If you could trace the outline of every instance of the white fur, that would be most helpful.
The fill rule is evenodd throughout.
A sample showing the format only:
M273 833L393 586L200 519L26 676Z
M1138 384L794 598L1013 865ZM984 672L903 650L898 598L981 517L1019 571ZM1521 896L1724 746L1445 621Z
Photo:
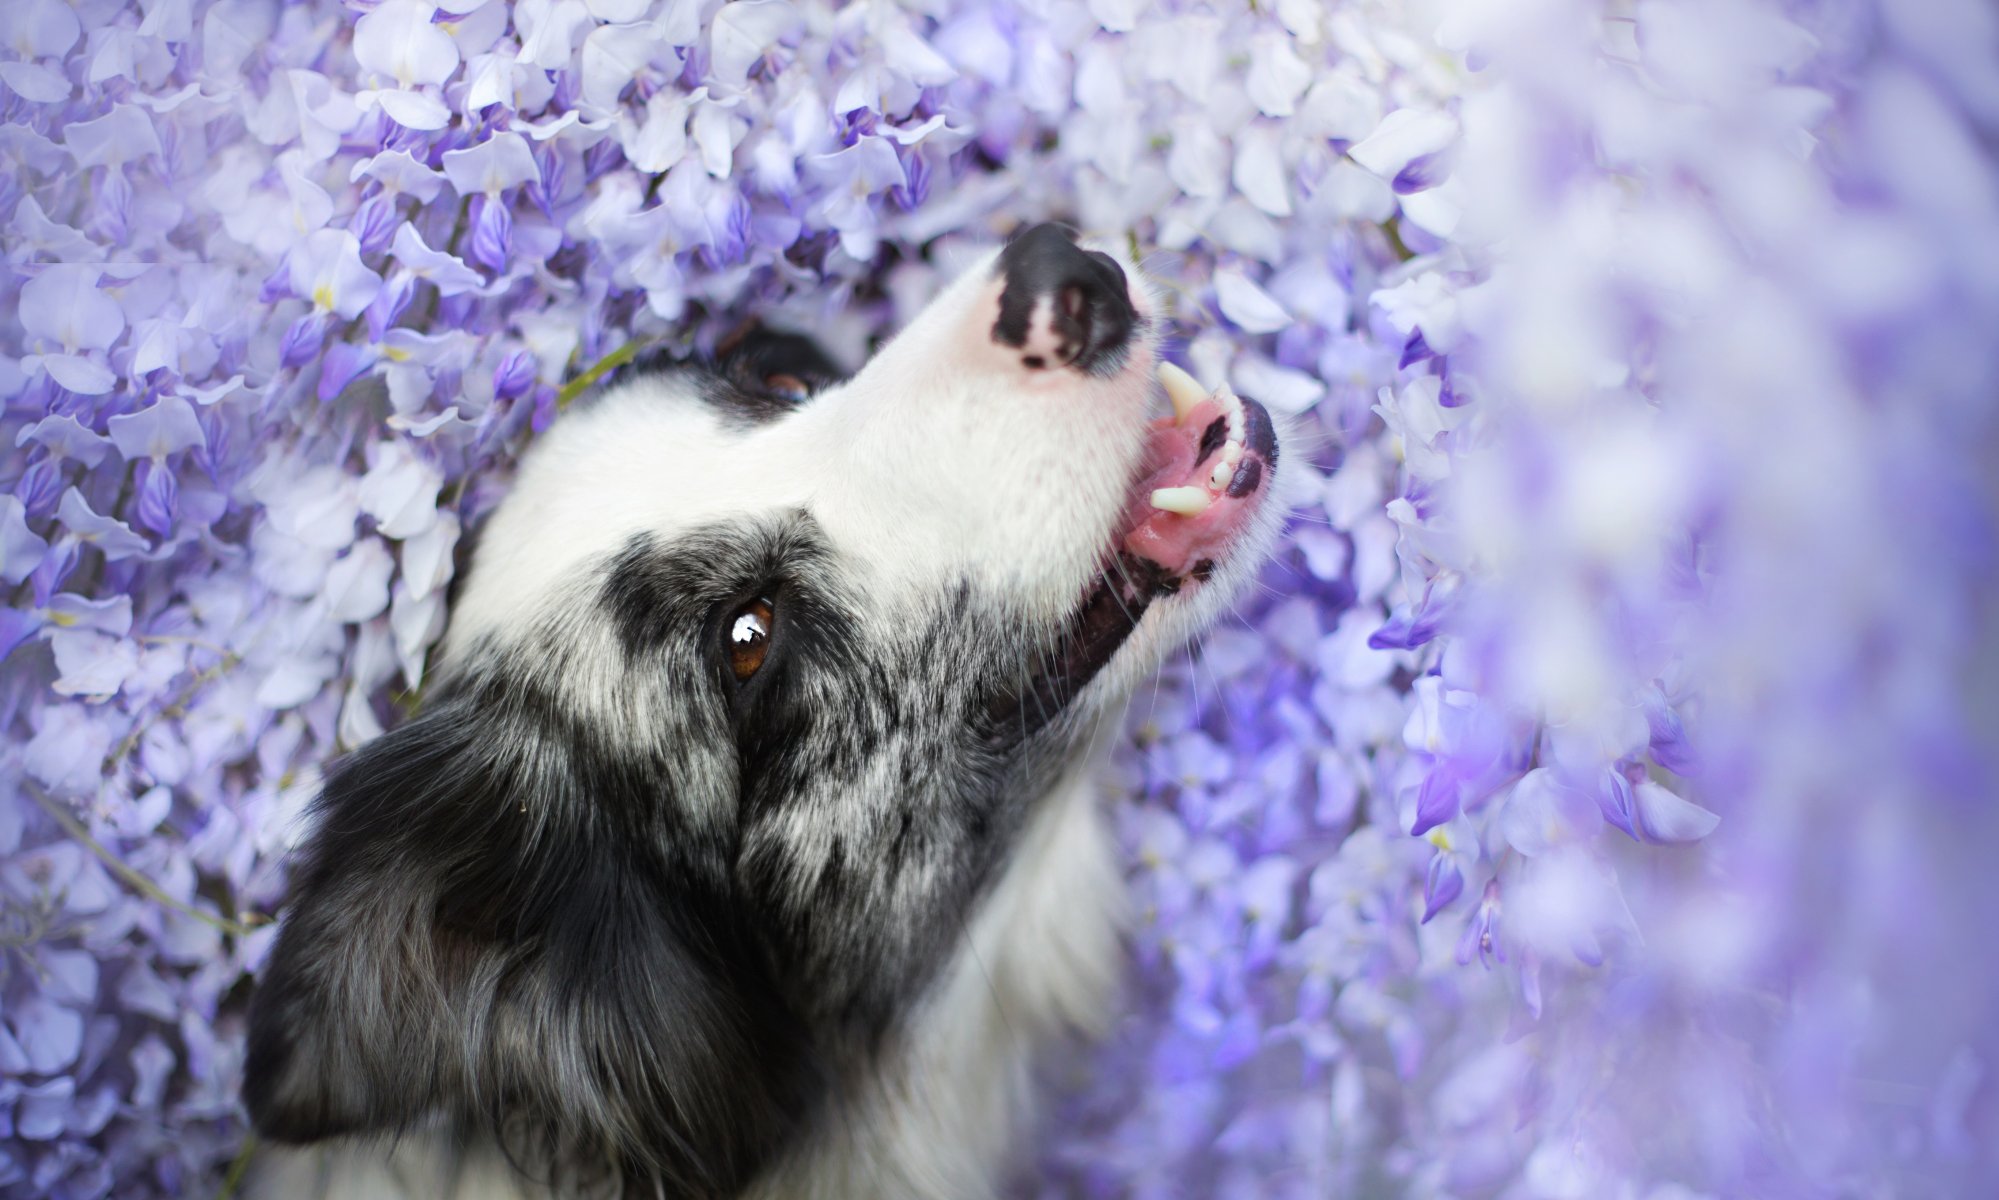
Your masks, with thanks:
M444 652L449 660L484 636L507 640L575 604L584 569L643 532L663 539L725 516L808 507L826 534L877 632L894 631L900 613L959 579L973 578L1014 599L1023 614L1049 620L1072 609L1099 565L1143 442L1152 401L1153 345L1135 338L1127 368L1108 380L1020 366L1021 351L990 339L1002 287L987 261L968 272L849 382L774 424L739 430L676 390L689 385L672 376L640 381L560 419L522 466L514 500L495 513L484 533L479 567L457 605ZM974 912L953 959L887 1054L871 1087L760 1180L748 1200L983 1200L1004 1177L1027 1111L1034 1054L1064 1031L1100 1029L1116 986L1123 889L1093 781L1117 721L1118 699L1221 605L1260 561L1277 517L1269 511L1211 585L1156 602L1120 653L1080 700L1097 710L1094 742L1037 808L1003 875ZM491 1146L458 1157L421 1129L393 1141L265 1152L250 1194L272 1200L524 1200L547 1193L515 1175ZM582 705L616 705L615 671L583 668L562 683ZM1142 290L1133 297L1143 317L1155 306Z
M993 1194L1029 1113L1031 1070L1036 1050L1067 1031L1096 1032L1104 1025L1119 973L1118 934L1126 908L1122 884L1094 781L1102 757L1093 752L1058 785L1029 826L1008 870L982 906L936 990L916 1014L867 1098L772 1171L744 1200L980 1200ZM550 1192L517 1175L493 1147L478 1147L462 1158L424 1130L390 1142L354 1143L266 1151L248 1194L268 1200L550 1200Z

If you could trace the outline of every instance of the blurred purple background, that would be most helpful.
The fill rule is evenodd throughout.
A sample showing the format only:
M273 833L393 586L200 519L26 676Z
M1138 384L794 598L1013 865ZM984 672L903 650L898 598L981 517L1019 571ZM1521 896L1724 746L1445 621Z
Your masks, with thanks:
M510 461L593 369L632 345L710 343L747 313L816 332L850 362L911 313L968 249L1050 216L1134 246L1168 292L1173 358L1292 417L1297 516L1261 593L1134 701L1116 808L1140 916L1128 1017L1054 1086L1028 1193L1052 1196L1842 1197L1999 1195L1999 907L1995 901L1994 426L1999 374L1999 10L1984 0L1588 0L830 5L763 0L384 1L8 0L0 31L0 582L0 1189L10 1196L213 1196L240 1158L241 1017L300 812L328 758L379 733L419 689L459 538L505 489Z

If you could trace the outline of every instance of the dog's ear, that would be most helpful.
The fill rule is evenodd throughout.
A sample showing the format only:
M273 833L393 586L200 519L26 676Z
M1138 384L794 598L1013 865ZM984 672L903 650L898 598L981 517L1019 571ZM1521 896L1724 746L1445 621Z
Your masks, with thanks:
M604 791L649 792L656 813L674 806L639 764L606 763L603 751L540 736L518 715L470 701L447 702L351 755L332 772L319 803L318 822L293 872L290 905L251 1008L244 1096L259 1132L279 1143L400 1130L433 1114L488 1129L510 1151L542 1162L591 1161L649 1180L665 1195L733 1195L802 1123L822 1087L806 1030L781 1001L728 896L726 862L673 861L658 827L638 827Z

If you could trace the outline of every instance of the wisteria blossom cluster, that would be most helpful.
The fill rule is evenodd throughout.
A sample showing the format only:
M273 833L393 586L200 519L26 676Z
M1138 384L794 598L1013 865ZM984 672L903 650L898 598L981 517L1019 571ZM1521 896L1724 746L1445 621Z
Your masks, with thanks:
M1999 1177L1999 954L1993 954L1995 452L1999 447L1999 12L1980 0L1367 0L820 3L815 0L8 0L0 28L0 578L0 1192L57 1197L209 1195L231 1186L247 1148L238 1089L244 1004L284 893L284 858L323 766L417 705L461 538L505 489L510 462L571 398L644 350L707 347L747 315L813 332L851 363L922 303L969 247L1048 217L1133 245L1169 294L1170 356L1286 415L1298 510L1262 592L1134 702L1117 808L1138 916L1125 1021L1059 1078L1024 1195L1635 1197L1979 1194Z

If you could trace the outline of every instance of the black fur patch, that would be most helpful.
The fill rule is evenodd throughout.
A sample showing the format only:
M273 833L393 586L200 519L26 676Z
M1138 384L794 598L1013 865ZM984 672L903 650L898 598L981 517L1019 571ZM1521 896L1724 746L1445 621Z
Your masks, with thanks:
M488 1131L523 1163L597 1164L676 1198L728 1194L746 1183L803 1128L827 1088L826 1070L804 1023L787 1007L729 891L725 845L709 844L672 802L673 771L645 753L598 739L531 679L499 666L340 763L319 800L317 829L294 873L288 915L252 1006L244 1099L261 1134L281 1143L403 1128L435 1111Z
M810 396L845 379L845 375L815 342L805 336L751 326L725 342L718 353L715 369L702 388L703 399L730 417L751 424L763 424L794 412Z
M795 513L709 526L664 543L642 536L597 565L591 599L501 643L475 643L438 683L423 714L337 764L317 805L317 824L294 869L288 913L252 1006L244 1099L260 1132L278 1143L400 1131L439 1113L545 1175L598 1171L666 1197L730 1196L814 1127L936 976L1061 758L1040 740L1087 677L1077 664L1107 656L1129 624L1113 607L1091 606L1069 631L1085 648L1037 644L961 587L893 620L865 623L815 522ZM722 623L749 596L773 604L772 646L759 672L740 685L726 667ZM1021 691L1028 661L1067 665ZM968 639L968 630L1013 631L1017 638Z
M790 414L819 392L848 378L816 342L802 335L772 330L753 324L744 327L723 341L712 361L701 361L662 349L637 360L629 370L635 376L671 371L692 371L697 377L696 394L728 421L747 426L766 424Z
M1176 592L1181 583L1147 560L1125 555L1099 582L1073 616L1059 645L1050 653L1036 657L1035 669L992 698L985 719L987 743L997 748L1011 747L1032 739L1063 714L1070 703L1125 642L1155 596Z

